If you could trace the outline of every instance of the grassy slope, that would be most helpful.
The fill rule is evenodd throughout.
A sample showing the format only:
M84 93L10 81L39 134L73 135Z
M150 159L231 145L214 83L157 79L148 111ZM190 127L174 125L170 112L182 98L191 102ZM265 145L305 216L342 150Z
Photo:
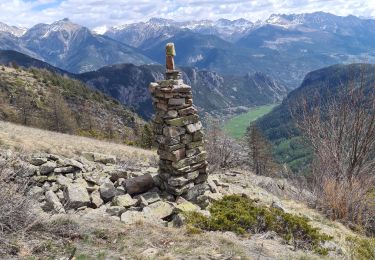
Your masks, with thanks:
M270 112L277 104L269 104L271 105L267 105L256 107L251 109L247 112L230 119L226 122L224 126L224 130L231 136L237 139L241 138L245 135L247 127L248 127L250 123L256 120L262 116Z
M42 152L51 153L68 157L72 157L84 151L96 152L115 155L121 160L132 161L130 160L141 161L156 161L156 152L131 146L103 141L91 138L84 137L43 130L37 128L27 127L3 121L0 120L0 148L13 149L27 153L33 153Z

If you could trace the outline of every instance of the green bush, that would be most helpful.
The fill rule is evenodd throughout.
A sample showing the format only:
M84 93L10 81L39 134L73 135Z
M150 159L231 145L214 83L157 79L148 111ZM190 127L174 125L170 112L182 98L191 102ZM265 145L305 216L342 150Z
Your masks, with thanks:
M367 238L369 239L363 238L350 237L346 239L349 242L350 250L352 254L352 258L360 260L375 259L375 238Z
M231 231L241 235L250 234L261 233L269 231L274 231L287 242L293 244L297 248L311 250L324 255L328 252L321 246L324 241L333 239L325 234L320 233L318 229L311 226L306 218L286 213L278 209L258 205L248 198L237 195L225 196L222 200L214 202L210 208L211 217L207 217L197 212L186 213L188 224L204 230L221 231Z

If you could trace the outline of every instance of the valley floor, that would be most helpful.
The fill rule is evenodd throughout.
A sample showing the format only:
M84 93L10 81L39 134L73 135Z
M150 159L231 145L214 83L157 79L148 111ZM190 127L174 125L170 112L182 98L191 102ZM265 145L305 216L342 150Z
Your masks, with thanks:
M292 245L288 245L274 233L270 232L248 236L238 236L230 232L197 232L187 227L178 228L161 225L152 221L138 221L132 225L123 224L118 217L109 216L105 211L105 207L94 209L89 208L65 214L55 215L40 211L39 219L45 226L34 228L25 233L14 234L13 241L17 241L19 248L17 256L3 256L2 259L67 259L74 253L75 259L215 259L351 259L351 250L346 241L347 237L356 236L353 232L341 224L327 219L322 215L297 200L300 196L310 196L306 191L300 190L289 184L286 180L261 176L257 176L246 170L233 169L210 175L210 178L218 180L216 198L231 194L243 194L267 206L277 205L286 212L303 216L309 219L311 225L320 228L322 232L334 238L325 246L330 249L328 256L324 257L313 253L295 249ZM80 137L72 136L24 127L8 123L0 122L0 151L27 156L37 153L52 153L67 157L75 157L83 151L93 151L116 155L120 160L131 160L145 168L156 164L156 152ZM54 223L51 227L48 223Z

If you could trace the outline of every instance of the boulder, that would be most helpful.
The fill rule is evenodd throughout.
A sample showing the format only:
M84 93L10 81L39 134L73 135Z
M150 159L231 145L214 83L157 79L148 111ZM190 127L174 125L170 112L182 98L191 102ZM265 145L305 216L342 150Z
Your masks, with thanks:
M126 195L120 195L113 198L112 205L115 206L119 206L129 208L127 207L135 206L138 202L138 200L132 198L129 194L124 194Z
M62 167L56 168L55 167L54 172L59 174L72 173L76 170L76 168L72 166L65 166L67 167Z
M33 186L28 192L27 195L33 198L38 200L40 197L44 195L44 191L43 188L37 186Z
M116 157L112 155L107 155L99 153L91 152L83 152L82 155L85 158L90 161L99 162L105 164L115 164L116 162Z
M157 202L152 204L147 206L148 207L143 208L143 212L146 218L155 218L162 219L167 217L173 214L174 208L171 204L163 201L159 201Z
M124 183L127 193L131 194L130 195L142 193L148 191L154 187L155 185L155 183L151 175L152 174L146 174L141 176L125 180L125 183Z
M24 170L22 172L25 177L29 177L34 175L38 173L39 167L31 164L26 164L26 166L25 164L23 168Z
M84 165L78 161L73 159L66 159L62 162L64 163L63 165L67 166L71 166L75 168L83 170L84 169Z
M100 193L102 199L106 202L110 201L114 196L115 198L116 193L116 189L113 183L108 179L106 179L100 187L99 189Z
M209 187L212 193L218 193L219 191L217 186L213 180L209 178L208 177L207 182Z
M40 166L40 173L43 175L49 174L49 173L53 172L56 167L57 169L57 164L55 162L49 161Z
M193 212L198 211L201 209L198 206L188 201L185 201L175 206L175 211L178 212Z
M65 187L72 183L72 179L66 177L62 175L59 175L58 177L57 175L56 182L63 187Z
M90 202L90 197L86 189L87 188L83 186L79 183L72 183L67 186L64 191L64 198L66 202L68 207L73 209L77 209L81 207L88 206L90 205L91 201Z
M126 208L119 206L111 206L107 208L106 211L109 215L114 216L119 216L124 212L126 211Z
M121 214L121 221L125 223L125 224L132 225L137 223L138 222L143 222L146 218L143 212L136 211L130 210L127 211Z
M94 208L99 208L104 203L102 199L101 200L100 192L97 190L93 191L90 195L91 199L91 203Z
M156 202L161 200L159 194L156 192L149 192L142 194L138 197L144 200L147 204L145 205L148 205Z
M50 190L45 193L46 201L46 206L47 208L55 213L65 213L65 210L58 197L53 191Z
M189 201L196 200L196 198L204 193L207 187L207 184L205 183L200 183L202 184L198 184L188 190L183 196L183 197Z
M31 164L35 166L39 166L47 162L48 161L47 158L43 157L32 157L30 161L29 160L30 164Z
M99 185L103 184L106 178L108 177L106 173L96 171L94 172L86 172L82 174L83 178L88 182Z

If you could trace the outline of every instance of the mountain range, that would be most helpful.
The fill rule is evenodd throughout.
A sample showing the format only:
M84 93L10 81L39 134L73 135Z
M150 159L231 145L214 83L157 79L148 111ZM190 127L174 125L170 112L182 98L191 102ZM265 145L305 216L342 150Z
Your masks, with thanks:
M349 63L366 60L370 62L375 61L375 20L358 18L354 16L343 17L321 12L306 14L272 15L264 21L253 22L243 19L233 21L222 19L215 21L206 20L181 22L157 18L144 22L122 25L110 28L102 35L94 32L83 26L77 25L66 19L49 24L38 24L27 30L10 26L0 25L0 49L18 51L73 73L93 71L102 67L122 63L131 63L138 65L157 63L164 64L164 44L171 41L175 42L177 49L176 61L179 66L194 67L200 70L209 70L224 75L234 75L243 76L249 73L262 72L292 88L297 88L307 72L338 63Z
M102 67L106 65L125 62L133 63L138 65L141 64L153 63L151 60L132 47L109 38L105 36L95 34L85 27L73 23L68 19L64 19L50 24L37 24L22 34L16 34L14 28L9 26L7 31L0 32L0 49L5 50L15 50L44 61L65 70L76 73L94 70Z
M213 72L205 70L199 70L195 68L181 67L183 78L186 83L192 86L195 101L195 105L199 108L202 114L206 112L222 116L245 111L251 106L262 105L271 103L280 102L290 90L283 84L260 72L252 73L242 76L226 76ZM15 64L27 68L35 67L44 69L82 81L91 88L98 90L119 101L125 106L133 108L138 114L147 119L151 117L153 112L151 96L148 90L148 86L150 82L154 82L164 78L164 67L160 65L145 65L137 66L133 64L120 64L104 67L96 71L89 72L78 74L74 74L63 70L44 62L15 51L0 51L0 64L9 65Z

